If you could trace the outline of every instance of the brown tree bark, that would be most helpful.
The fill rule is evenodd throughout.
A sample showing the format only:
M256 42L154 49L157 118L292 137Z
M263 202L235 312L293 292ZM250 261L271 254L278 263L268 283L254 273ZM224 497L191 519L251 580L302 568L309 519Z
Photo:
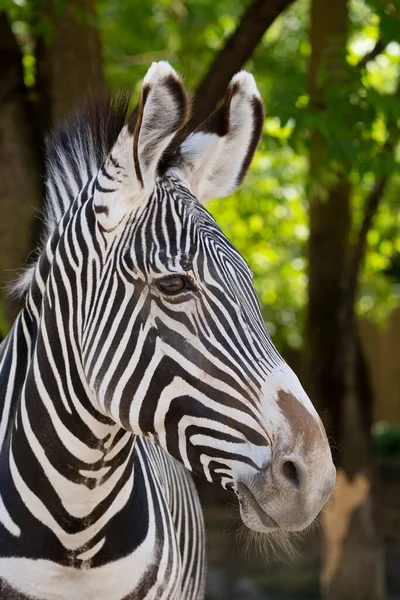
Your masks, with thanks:
M33 111L28 99L23 77L21 52L5 13L0 13L0 182L0 210L2 217L0 221L0 285L4 317L8 325L14 316L14 309L4 290L5 285L16 278L17 272L26 261L30 249L32 216L35 209L40 209L42 190L40 178L40 160L36 147L35 132L32 127Z
M52 123L66 118L84 102L87 93L103 84L101 49L99 34L95 24L95 0L70 0L59 7L60 3L55 0L47 0L45 7L45 13L49 20L51 33L49 40L38 40L37 51L37 85L42 101L42 114L50 111Z
M43 162L42 151L44 133L57 121L65 118L82 104L87 93L94 88L102 85L103 79L99 36L95 24L95 0L73 0L61 3L56 0L47 0L47 3L38 5L39 14L34 16L39 20L45 17L50 26L50 39L37 38L36 43L37 78L33 104L28 100L29 94L24 84L21 52L5 13L0 13L0 180L0 203L2 218L0 225L0 280L3 284L15 279L18 269L25 265L31 246L32 231L36 242L40 235L40 222L36 217L35 209L41 211L43 200ZM0 300L4 307L7 328L15 314L4 292L0 291ZM35 31L35 22L31 29Z
M234 74L243 68L246 61L250 59L255 49L265 33L275 20L295 0L255 0L245 12L236 30L226 43L223 49L218 53L206 75L196 90L194 104L193 117L190 124L192 128L200 124L214 109L218 102L222 98L229 83Z
M350 202L351 186L344 173L331 173L326 162L326 140L317 132L313 132L310 162L310 178L309 299L307 319L307 342L310 392L319 409L328 412L328 430L340 452L335 455L338 470L336 492L322 516L324 549L321 582L325 600L380 600L383 596L383 560L373 505L374 471L370 432L371 420L371 392L368 382L368 373L360 353L354 308L359 274L365 247L364 229L360 231L359 242L354 250L350 244L351 212ZM338 0L334 4L319 0L313 0L311 15L311 40L312 50L309 86L311 105L315 111L324 110L324 91L328 85L340 85L345 59L342 49L347 39L348 14L347 0ZM371 224L369 207L383 191L384 183L374 190L366 208L367 231ZM318 82L321 68L325 70L324 88Z

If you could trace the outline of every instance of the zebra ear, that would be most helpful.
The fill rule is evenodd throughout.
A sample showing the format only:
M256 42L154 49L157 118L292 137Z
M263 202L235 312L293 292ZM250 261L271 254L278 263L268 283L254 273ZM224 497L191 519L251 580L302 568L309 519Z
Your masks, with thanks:
M94 197L94 207L102 228L107 231L114 229L127 213L150 194L154 188L158 163L162 154L178 130L188 121L188 103L182 80L166 60L152 64L143 81L139 103L119 135L111 151L100 170L96 181Z
M188 185L194 195L202 202L213 197L223 197L233 192L241 183L249 167L262 134L264 115L264 106L252 75L242 70L231 79L222 106L213 113L181 144L176 161L171 170Z

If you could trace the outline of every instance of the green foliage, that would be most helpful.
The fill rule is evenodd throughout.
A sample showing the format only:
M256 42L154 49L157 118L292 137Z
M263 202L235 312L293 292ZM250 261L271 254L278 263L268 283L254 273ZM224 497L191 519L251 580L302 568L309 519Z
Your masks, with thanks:
M314 111L307 94L307 77L310 52L309 34L309 0L297 0L270 28L247 66L254 74L267 107L264 139L251 171L242 189L230 198L210 203L209 207L223 229L247 259L252 269L264 316L279 347L289 346L296 348L301 344L306 296L306 262L308 177L307 164L310 147L310 132L317 130L326 142L327 154L318 177L321 186L341 174L349 176L352 186L354 241L363 218L365 203L374 184L384 175L390 176L383 203L368 237L366 260L362 275L358 310L369 317L382 322L399 299L399 282L387 274L395 257L400 254L399 217L400 184L398 134L400 119L400 96L397 92L400 62L400 0L350 0L350 42L345 46L343 40L332 40L333 48L346 60L335 81L330 81L328 69L322 68L318 76L319 85L323 88L324 111ZM137 95L141 79L152 60L167 59L183 74L190 89L194 90L206 72L214 56L233 32L240 17L250 0L155 0L151 2L134 0L97 0L97 25L101 35L106 78L113 88L128 87ZM27 85L33 85L35 75L34 38L38 35L50 38L51 27L43 9L44 0L1 0L5 4L25 54L24 63ZM385 46L385 50L363 69L358 64L381 37ZM64 0L57 0L57 10L65 10Z
M254 236L250 236L251 243L244 247L239 236L226 220L222 202L214 213L234 242L247 257L253 269L266 320L274 323L272 331L279 346L296 346L300 343L306 298L306 270L305 241L308 235L305 215L308 184L305 160L310 151L310 132L317 130L324 138L327 154L319 175L319 184L323 185L342 173L349 176L353 186L353 236L354 242L363 218L366 201L374 184L384 176L390 177L383 201L369 236L365 264L361 278L358 311L376 322L383 323L391 310L399 303L400 285L386 274L400 247L400 180L398 140L397 133L400 122L400 95L396 91L399 79L400 53L400 27L393 25L400 20L398 7L389 13L381 8L383 3L377 0L380 12L374 12L372 4L357 0L351 2L351 29L348 47L343 47L343 40L332 40L346 60L343 70L337 74L340 82L330 82L327 70L321 69L318 82L324 89L324 110L317 112L310 106L307 91L307 71L310 52L308 37L309 3L300 0L270 29L254 55L249 67L254 72L266 102L270 117L266 123L266 137L253 171L245 187L229 204L232 222L236 213L251 226L251 205L264 219L264 254L268 257L254 266L254 254L258 249ZM295 185L298 194L290 201L283 196L280 206L287 213L281 221L275 219L273 203L280 195L280 185ZM381 36L386 44L385 50L363 69L357 64ZM303 243L293 235L297 225L303 233ZM269 258L271 246L277 249L275 262ZM260 183L264 180L275 183L268 189ZM286 167L287 160L291 163L293 174ZM387 145L389 135L393 137L392 144ZM245 205L248 209L248 217L243 212ZM288 310L294 317L287 317Z
M216 52L222 45L225 38L233 31L244 4L233 0L222 0L218 2L210 0L161 0L154 2L140 2L129 0L98 0L99 22L103 45L106 74L110 84L117 86L128 86L137 90L140 80L153 60L169 60L177 70L183 74L189 86L194 87L203 75Z

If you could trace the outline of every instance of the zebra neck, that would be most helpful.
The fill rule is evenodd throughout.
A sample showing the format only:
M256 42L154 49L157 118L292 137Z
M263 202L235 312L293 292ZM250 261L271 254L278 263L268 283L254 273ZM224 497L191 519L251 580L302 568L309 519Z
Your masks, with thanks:
M33 518L55 534L63 546L77 558L85 559L97 532L103 530L112 518L129 501L133 486L133 452L135 437L121 428L99 412L81 379L79 368L71 361L68 369L57 368L57 360L63 358L65 350L68 356L72 349L67 347L61 352L52 338L52 354L46 353L47 343L45 327L34 334L35 324L22 312L0 351L0 405L2 412L0 428L0 519L13 536L19 532L19 519Z

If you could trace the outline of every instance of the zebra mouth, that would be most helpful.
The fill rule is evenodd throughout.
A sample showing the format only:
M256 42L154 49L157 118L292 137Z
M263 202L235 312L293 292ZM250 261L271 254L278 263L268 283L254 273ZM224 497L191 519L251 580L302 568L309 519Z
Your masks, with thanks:
M265 512L260 505L252 492L246 484L242 482L238 482L236 486L236 492L239 502L242 521L250 529L257 531L271 532L280 528L276 521Z

